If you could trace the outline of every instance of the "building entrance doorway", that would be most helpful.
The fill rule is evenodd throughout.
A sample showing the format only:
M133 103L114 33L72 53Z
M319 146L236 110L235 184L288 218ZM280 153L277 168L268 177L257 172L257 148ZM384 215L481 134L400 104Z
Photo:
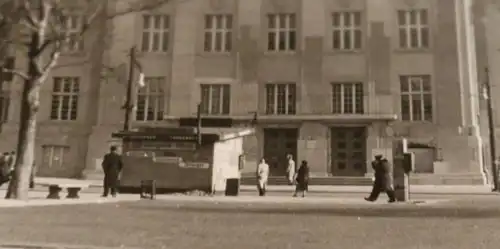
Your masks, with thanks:
M367 170L366 147L366 127L331 127L331 158L330 173L334 176L364 176Z
M297 151L298 129L294 128L264 128L264 140L263 153L266 160L270 167L270 175L277 176L284 176L286 173L287 164L286 155L291 154L296 162L297 158Z

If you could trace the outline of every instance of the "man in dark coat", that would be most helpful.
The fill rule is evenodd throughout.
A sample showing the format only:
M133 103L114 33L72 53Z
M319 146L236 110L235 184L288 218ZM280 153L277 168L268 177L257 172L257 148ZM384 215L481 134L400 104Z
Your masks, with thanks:
M30 189L34 189L35 187L35 179L34 181L37 172L37 168L36 163L37 162L33 161L32 169L31 170L29 186Z
M382 155L375 155L375 159L372 163L372 167L375 172L375 180L373 184L373 188L370 196L365 198L366 201L372 202L376 201L381 191L387 192L386 193L389 198L389 203L395 202L395 196L393 186L392 166L388 160L382 157Z
M298 193L300 192L302 193L302 197L305 197L306 193L308 190L309 176L309 172L310 170L307 161L303 160L297 171L295 179L296 179L296 189L294 194L293 197L297 197Z
M104 172L103 193L102 197L107 197L110 191L113 197L115 197L117 193L118 182L118 178L123 165L121 157L117 152L117 146L110 146L110 153L105 155L102 164L103 170Z
M0 186L6 183L10 180L11 175L10 160L10 154L6 152L7 153L3 153L0 157Z

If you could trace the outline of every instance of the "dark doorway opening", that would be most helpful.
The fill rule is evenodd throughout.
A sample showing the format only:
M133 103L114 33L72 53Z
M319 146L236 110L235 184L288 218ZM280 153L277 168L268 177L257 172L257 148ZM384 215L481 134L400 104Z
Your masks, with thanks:
M299 133L297 128L264 128L264 157L268 163L270 167L270 174L274 176L284 176L286 173L287 164L286 155L291 154L296 162L297 160L297 145L298 137Z
M364 176L367 170L366 167L367 162L366 153L366 143L367 133L365 127L331 127L331 158L330 173L335 176Z

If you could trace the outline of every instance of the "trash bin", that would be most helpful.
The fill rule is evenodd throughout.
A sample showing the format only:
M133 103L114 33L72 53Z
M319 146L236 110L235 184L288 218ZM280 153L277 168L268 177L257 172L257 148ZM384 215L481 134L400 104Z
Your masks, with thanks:
M240 179L238 178L230 178L226 180L225 196L237 196L239 195L240 185Z
M154 180L142 180L141 183L141 187L140 198L143 199L151 199L151 200L155 199L156 195L156 181Z

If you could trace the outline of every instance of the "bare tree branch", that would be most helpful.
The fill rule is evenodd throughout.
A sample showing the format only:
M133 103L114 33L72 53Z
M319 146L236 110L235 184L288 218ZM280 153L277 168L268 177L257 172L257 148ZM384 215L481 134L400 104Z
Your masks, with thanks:
M8 51L12 47L20 45L26 46L25 52L28 67L22 70L10 69L4 70L24 79L21 101L21 107L17 145L18 154L16 161L14 175L9 184L7 198L26 199L28 195L27 184L34 158L36 126L36 120L40 99L40 90L53 69L57 67L60 55L68 45L72 45L84 37L92 28L96 28L98 35L105 35L100 25L105 25L114 18L129 14L155 9L174 0L118 0L114 1L102 0L0 0L0 50ZM120 71L126 71L124 65L123 70L107 66L99 66L112 74L120 75ZM75 30L75 18L74 9L84 18L77 30ZM103 63L102 61L96 62L85 59L89 61L75 62L80 64L85 63ZM114 7L119 9L113 11ZM112 1L112 6L108 5Z
M56 65L61 52L62 42L60 41L55 42L55 43L48 59L48 62L43 67L41 71L45 76L49 73L52 68ZM39 82L42 83L44 82Z
M108 13L107 18L107 19L111 19L132 13L146 11L155 9L164 5L171 2L173 0L136 0L135 2L130 4L128 7L123 10L119 10L112 13Z
M30 0L28 1L24 0L23 3L24 10L26 13L24 20L25 21L27 26L30 26L36 29L36 28L40 28L39 27L40 20L35 15L33 10L39 8L41 8L41 6L34 7Z
M24 80L30 79L29 78L28 74L26 74L26 73L19 70L13 69L7 69L3 68L2 71L4 73L11 73L23 79Z

